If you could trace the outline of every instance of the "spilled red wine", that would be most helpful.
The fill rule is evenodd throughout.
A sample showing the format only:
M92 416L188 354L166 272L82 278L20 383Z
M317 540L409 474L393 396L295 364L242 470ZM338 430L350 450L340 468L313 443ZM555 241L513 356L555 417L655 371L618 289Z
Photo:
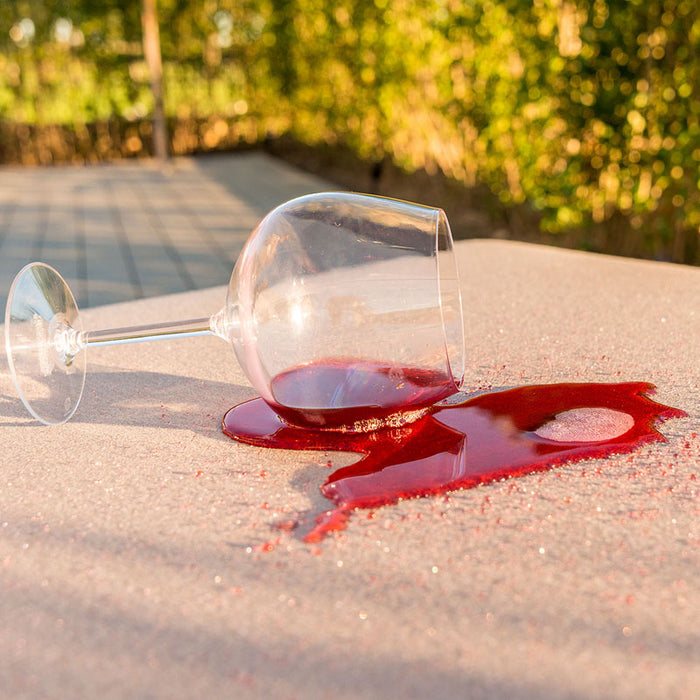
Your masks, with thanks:
M295 427L284 421L264 400L254 399L232 408L223 418L223 431L233 439L259 446L290 449L356 452L363 455L356 463L333 472L321 487L322 493L335 507L318 517L315 526L304 539L317 542L328 533L345 527L351 511L360 508L376 508L403 499L440 493L543 470L572 461L631 451L644 442L666 440L654 426L663 419L686 416L684 412L650 400L654 385L638 382L616 384L559 384L521 387L477 395L456 404L431 406L424 415L408 425L363 432ZM294 376L284 376L285 391L292 392ZM299 381L306 381L309 372L299 375Z

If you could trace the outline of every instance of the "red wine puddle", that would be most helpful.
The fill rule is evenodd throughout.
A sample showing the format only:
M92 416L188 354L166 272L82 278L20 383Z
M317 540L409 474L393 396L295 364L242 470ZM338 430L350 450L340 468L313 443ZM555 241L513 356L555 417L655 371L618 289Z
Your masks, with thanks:
M456 404L432 406L425 415L409 425L363 433L293 427L280 418L262 399L254 399L232 408L223 418L223 432L236 440L258 446L289 449L354 452L362 455L358 462L333 472L321 487L322 494L335 506L319 516L304 541L316 543L332 532L345 528L354 509L372 509L405 499L438 494L549 469L568 462L628 452L647 442L667 440L655 427L661 420L688 415L683 411L657 403L648 397L656 387L645 382L610 384L558 384L521 387L477 395Z

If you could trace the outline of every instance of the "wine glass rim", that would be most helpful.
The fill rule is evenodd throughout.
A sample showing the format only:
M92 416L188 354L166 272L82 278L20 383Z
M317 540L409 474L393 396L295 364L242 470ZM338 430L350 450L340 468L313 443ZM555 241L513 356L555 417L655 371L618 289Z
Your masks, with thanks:
M435 253L439 306L442 324L442 331L448 370L457 389L461 389L464 382L466 367L466 349L462 298L459 269L454 248L454 241L447 215L442 208L435 207L436 212L435 233ZM455 289L458 319L459 337L458 359L456 360L450 352L450 345L447 333L447 321L445 317L445 303L443 285L443 279L440 269L441 265L440 252L447 252L453 269L454 279L453 284ZM446 247L444 251L440 251L441 225L444 226L444 232ZM459 364L456 377L453 364Z
M315 199L322 199L328 197L332 197L335 202L340 197L348 199L357 199L380 200L402 204L417 208L445 213L441 208L436 206L417 202L401 198L378 194L347 190L328 190L306 194L290 199L279 206L282 207L298 202L307 201ZM275 211L274 209L270 213Z

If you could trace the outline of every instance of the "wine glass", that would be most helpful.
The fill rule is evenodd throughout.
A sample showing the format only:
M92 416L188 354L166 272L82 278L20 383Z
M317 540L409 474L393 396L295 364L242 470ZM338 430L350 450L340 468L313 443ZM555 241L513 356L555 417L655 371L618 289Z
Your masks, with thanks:
M364 430L411 421L432 405L460 390L464 374L464 336L459 281L449 224L443 210L370 195L333 192L312 194L294 199L271 211L252 232L236 264L229 283L225 306L211 317L95 331L83 331L75 298L59 273L44 263L30 263L17 274L10 291L5 316L6 349L13 380L28 411L39 421L52 426L67 421L77 409L84 388L87 347L178 337L213 334L229 341L244 372L261 397L284 421L299 426L318 429Z

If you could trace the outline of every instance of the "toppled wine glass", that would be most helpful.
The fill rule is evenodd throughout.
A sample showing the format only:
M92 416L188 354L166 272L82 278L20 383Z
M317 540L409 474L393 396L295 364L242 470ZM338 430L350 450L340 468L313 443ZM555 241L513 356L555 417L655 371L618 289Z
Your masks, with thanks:
M84 332L74 298L63 278L49 265L34 262L21 270L11 286L5 316L6 349L13 380L28 411L41 422L52 426L66 421L74 414L83 393L87 347L212 333L230 342L245 374L267 404L287 422L301 427L360 430L405 423L459 390L464 376L464 337L459 282L449 223L442 210L401 201L351 193L319 193L296 198L274 209L257 226L244 247L230 279L225 307L211 317L177 322Z

